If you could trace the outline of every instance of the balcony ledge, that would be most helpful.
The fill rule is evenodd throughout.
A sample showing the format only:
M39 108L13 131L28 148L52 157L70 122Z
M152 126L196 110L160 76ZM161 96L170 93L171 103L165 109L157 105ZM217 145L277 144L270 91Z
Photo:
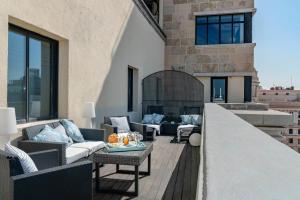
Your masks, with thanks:
M205 105L204 112L201 157L201 163L199 171L198 188L197 199L210 200L218 199L227 200L237 200L241 199L245 200L260 199L283 199L296 200L300 199L299 187L300 174L299 170L300 166L300 157L298 153L287 146L277 141L270 136L240 118L230 111L216 104L209 103Z

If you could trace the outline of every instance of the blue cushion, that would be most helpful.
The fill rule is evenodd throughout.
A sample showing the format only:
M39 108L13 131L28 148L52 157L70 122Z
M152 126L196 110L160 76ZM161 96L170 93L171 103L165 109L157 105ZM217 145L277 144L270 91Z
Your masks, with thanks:
M153 120L154 124L160 124L162 120L164 117L164 115L162 115L154 113L153 116Z
M195 114L193 115L189 115L191 116L192 124L192 125L199 126L200 125L202 120L200 115Z
M62 122L61 123L64 127L69 137L70 137L76 142L83 142L85 141L79 129L75 124L68 120L64 119L60 121Z
M37 135L34 137L33 138L34 141L45 142L60 142L65 143L69 145L73 143L71 139L65 134L60 133L51 128L50 126L46 125L44 129Z
M180 115L181 121L182 124L185 125L192 124L192 117L189 115Z
M154 123L153 116L152 114L146 114L145 116L144 114L143 123L148 124L153 124Z

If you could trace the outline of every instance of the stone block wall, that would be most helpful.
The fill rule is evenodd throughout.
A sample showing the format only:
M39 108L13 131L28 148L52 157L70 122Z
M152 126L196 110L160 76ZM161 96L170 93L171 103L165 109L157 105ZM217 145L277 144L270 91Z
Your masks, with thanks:
M163 19L163 29L167 36L167 40L165 50L165 68L170 69L181 70L191 74L196 73L215 73L250 72L254 72L255 70L253 66L254 60L254 48L255 44L202 45L195 45L195 17L194 12L220 11L221 13L227 10L244 9L250 9L254 8L254 0L164 0Z

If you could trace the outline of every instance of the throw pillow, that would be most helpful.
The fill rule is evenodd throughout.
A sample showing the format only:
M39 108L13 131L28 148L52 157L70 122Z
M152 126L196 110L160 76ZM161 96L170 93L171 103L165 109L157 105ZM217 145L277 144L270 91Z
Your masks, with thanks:
M153 120L154 124L160 124L162 120L164 117L164 115L154 113L153 116Z
M143 123L148 124L153 124L154 123L153 118L154 118L152 114L146 114L145 116L144 114Z
M55 128L53 130L59 133L68 137L68 143L69 145L73 144L73 142L72 138L67 135L65 128L61 125L60 125Z
M83 142L85 141L79 129L75 124L68 120L64 119L60 121L61 123L65 129L68 136L71 137L73 141L78 142Z
M202 119L201 115L193 114L194 115L189 115L191 116L192 124L193 125L197 126L201 125L202 121Z
M118 129L118 133L126 133L130 132L130 128L128 122L127 117L111 117L110 119L112 123L113 128L114 127L117 127Z
M189 115L180 115L181 121L182 124L185 125L192 124L192 117Z
M29 156L29 155L20 149L9 144L6 144L5 147L5 152L6 152L18 158L20 162L24 172L26 175L26 173L30 173L38 171L38 170L32 159Z
M60 142L68 144L70 143L69 137L65 134L62 134L56 131L47 125L46 125L44 129L37 135L33 137L34 142L35 141L44 142Z

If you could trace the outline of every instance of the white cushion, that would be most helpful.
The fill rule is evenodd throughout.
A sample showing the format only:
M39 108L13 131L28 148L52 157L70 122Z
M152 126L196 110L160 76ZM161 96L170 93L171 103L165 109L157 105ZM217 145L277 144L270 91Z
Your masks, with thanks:
M112 126L117 127L118 129L118 133L126 133L130 132L130 128L127 120L127 117L111 117L110 120L111 120Z
M20 149L9 144L5 144L5 152L6 152L18 158L25 174L28 173L30 173L38 171L38 170L35 164L31 158L30 159L29 155Z
M69 147L67 148L66 149L66 163L69 164L74 162L82 158L88 157L89 153L88 149L80 148Z
M146 124L146 126L154 129L155 130L155 134L156 132L159 136L160 134L160 126L162 125L150 124Z
M75 143L70 146L70 147L75 148L80 148L87 149L89 153L89 155L90 155L95 152L105 147L105 143L102 141L87 141L85 142L79 143Z

